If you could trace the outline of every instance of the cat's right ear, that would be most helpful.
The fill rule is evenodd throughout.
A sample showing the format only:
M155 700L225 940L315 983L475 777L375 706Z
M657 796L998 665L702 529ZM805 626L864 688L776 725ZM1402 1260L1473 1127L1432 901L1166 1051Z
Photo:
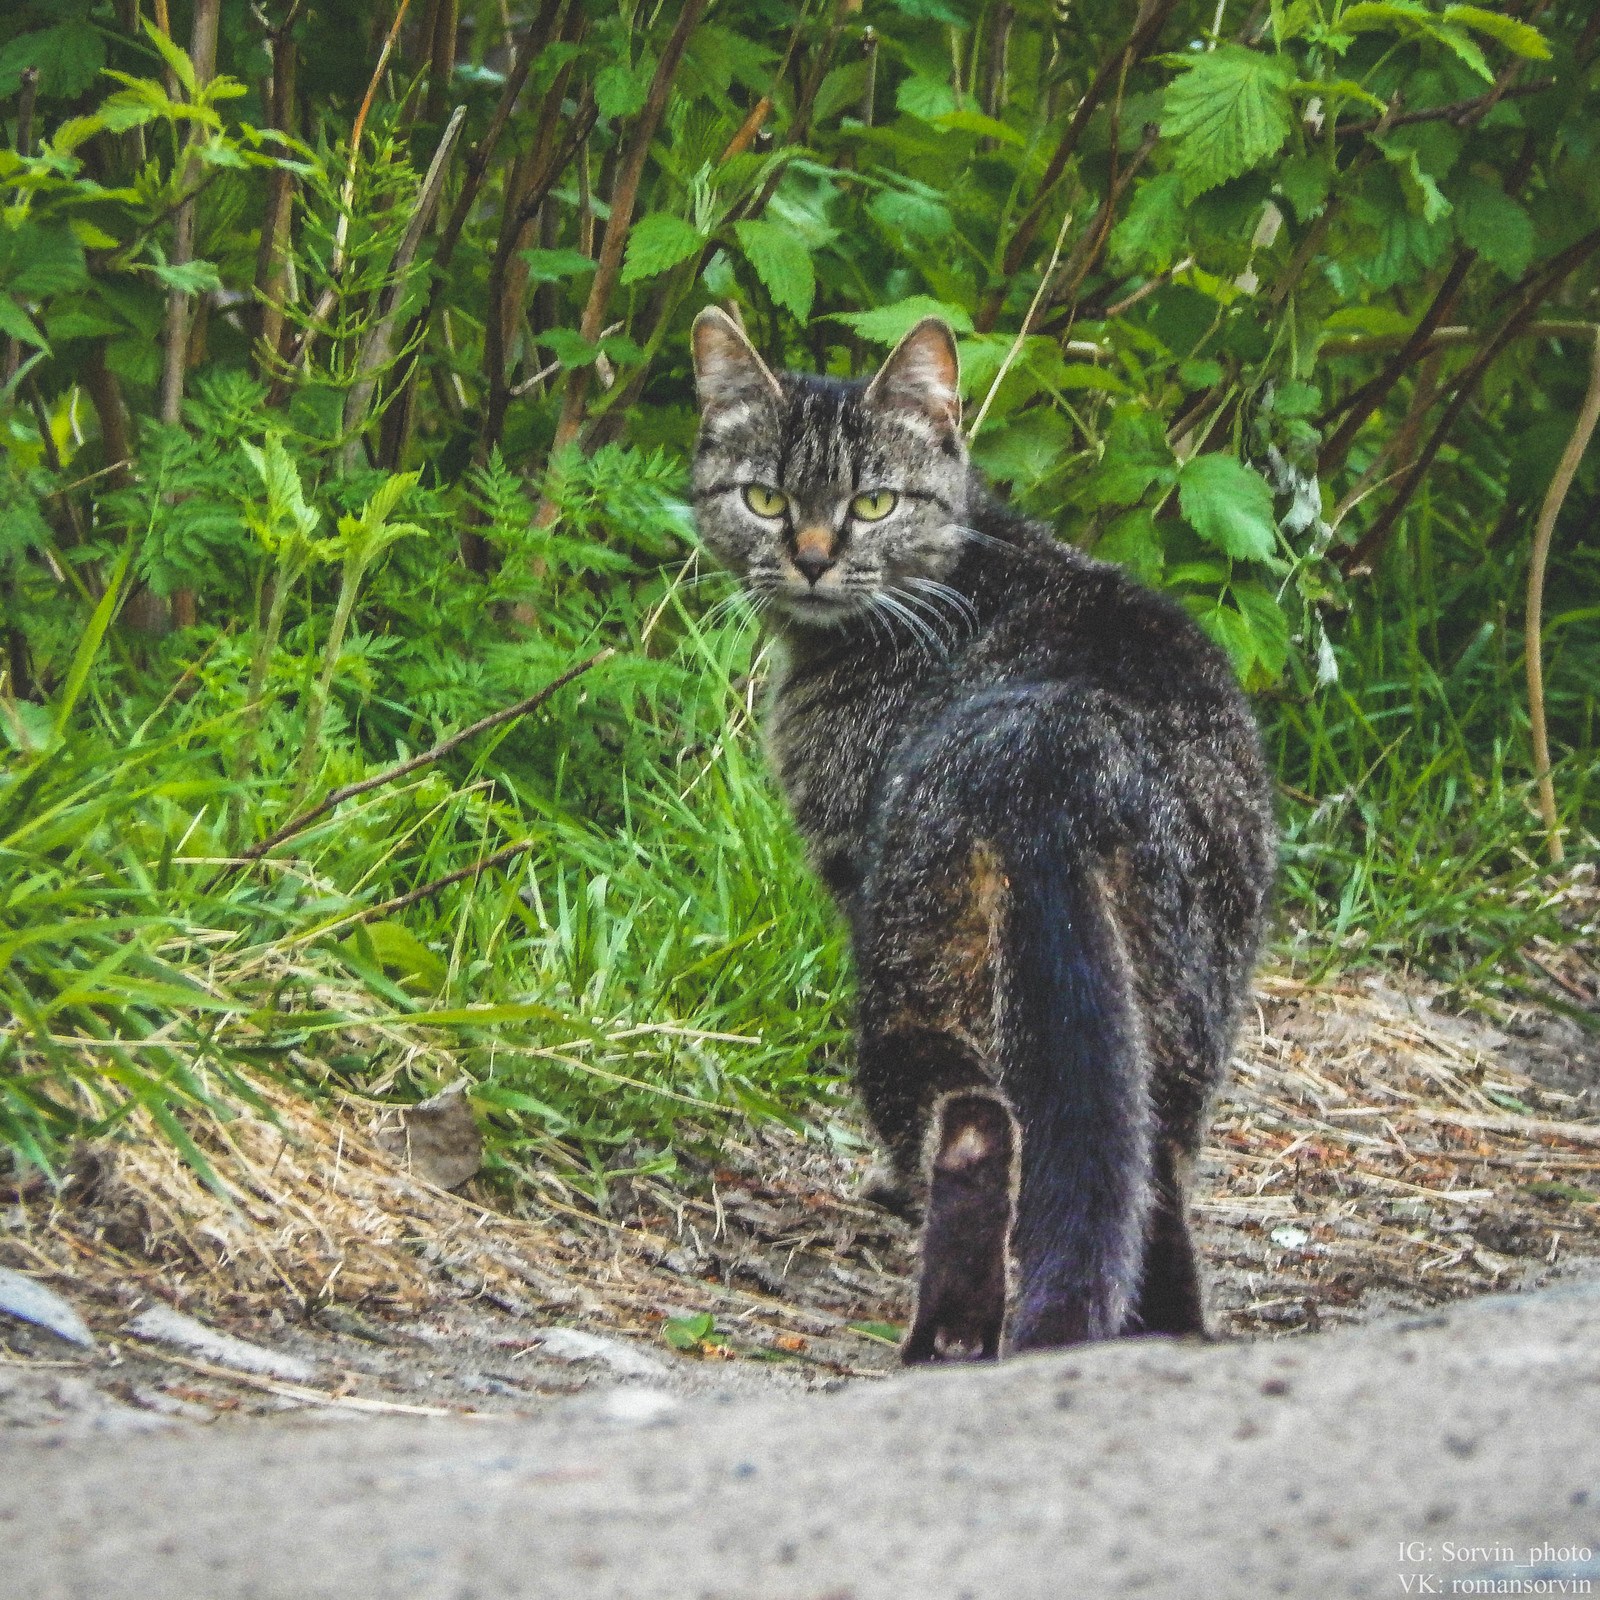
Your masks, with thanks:
M709 306L696 317L691 336L697 391L702 412L708 416L717 411L740 406L779 406L783 395L777 380L734 320L722 309Z

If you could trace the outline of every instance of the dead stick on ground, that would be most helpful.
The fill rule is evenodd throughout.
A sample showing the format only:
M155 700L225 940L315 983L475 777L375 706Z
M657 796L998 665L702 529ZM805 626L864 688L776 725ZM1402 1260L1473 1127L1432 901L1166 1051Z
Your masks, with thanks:
M146 1342L123 1335L143 1355L214 1378L228 1381L307 1404L366 1412L417 1416L498 1419L497 1414L443 1407L423 1406L343 1395L258 1376L204 1361L173 1355Z
M1543 503L1532 544L1525 613L1525 654L1532 739L1541 810L1548 837L1548 850L1552 864L1560 865L1564 858L1551 768L1542 673L1542 603L1546 564L1554 526L1571 483L1600 415L1600 325L1593 330L1594 348L1590 382L1582 408Z
M345 800L395 780L441 759L472 737L502 723L527 714L545 702L558 691L616 652L608 646L575 666L522 702L486 717L444 740L425 752L371 777L335 790L316 806L294 818L263 841L243 852L235 859L240 864L257 859L287 839L304 830Z

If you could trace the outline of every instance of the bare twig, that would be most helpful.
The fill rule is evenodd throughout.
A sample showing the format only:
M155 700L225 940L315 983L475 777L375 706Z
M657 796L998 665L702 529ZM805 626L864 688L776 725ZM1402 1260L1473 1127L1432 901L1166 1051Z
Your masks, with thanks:
M404 909L439 892L446 887L470 877L475 878L484 872L534 848L541 840L533 838L526 838L477 861L471 865L444 875L414 890L367 908L348 920L363 922Z
M1485 373L1511 341L1524 335L1536 311L1584 261L1600 247L1600 230L1592 230L1530 272L1517 287L1517 302L1485 342L1478 354L1456 378L1453 395L1437 425L1391 498L1362 539L1341 558L1341 568L1348 576L1361 567L1387 542L1400 514L1416 490Z
M1033 320L1045 296L1054 275L1072 218L1070 211L1064 217L1048 264L1042 276L1016 336L992 382L981 405L968 430L968 443L975 441L988 411L1003 381L1023 347L1030 332Z
M580 326L580 335L591 344L595 342L621 271L624 250L646 160L686 45L705 8L707 0L685 0L650 84L645 104L634 125L619 166L610 201L610 213L592 285ZM551 452L558 452L577 437L585 417L590 367L577 367L568 378Z
M1125 48L1107 57L1080 102L1037 187L1033 203L1018 224L1004 252L1001 275L1004 280L1016 275L1036 234L1055 185L1059 181L1089 121L1111 84L1122 76L1152 45L1176 4L1176 0L1144 0ZM995 301L992 311L987 303L981 310L978 324L981 332L991 329L1003 301Z
M614 648L606 647L572 668L523 701L486 717L438 743L429 750L371 777L336 789L314 807L294 818L263 841L240 853L234 862L242 864L258 859L289 838L305 830L344 801L401 778L448 755L465 742L480 733L535 710L563 688L615 653Z
M1398 352L1371 383L1363 386L1336 433L1320 454L1319 471L1325 475L1334 472L1342 465L1355 438L1367 419L1384 401L1394 386L1414 365L1436 330L1453 307L1468 272L1477 259L1476 250L1463 249L1458 252L1441 286L1414 330Z
M1525 616L1525 658L1534 759L1539 790L1540 806L1548 837L1548 850L1552 864L1559 865L1564 859L1551 767L1542 670L1542 603L1547 559L1554 528L1568 490L1600 416L1600 325L1592 330L1594 346L1591 375L1585 399L1542 506L1531 547Z
M1441 120L1459 121L1465 118L1477 119L1502 98L1517 98L1538 93L1552 86L1556 80L1551 76L1520 85L1509 85L1469 99L1413 112L1398 113L1389 118L1376 118L1361 123L1337 126L1335 134L1339 137L1365 134L1392 127Z

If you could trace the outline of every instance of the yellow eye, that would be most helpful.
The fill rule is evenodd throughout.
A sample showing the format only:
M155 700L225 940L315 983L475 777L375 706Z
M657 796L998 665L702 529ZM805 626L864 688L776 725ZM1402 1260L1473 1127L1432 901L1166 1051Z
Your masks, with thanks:
M759 485L752 485L745 488L744 497L747 505L756 515L766 518L776 518L782 515L788 506L788 497L782 492Z
M857 495L851 502L850 511L855 518L865 521L881 520L893 510L898 501L898 495L894 491L880 490Z

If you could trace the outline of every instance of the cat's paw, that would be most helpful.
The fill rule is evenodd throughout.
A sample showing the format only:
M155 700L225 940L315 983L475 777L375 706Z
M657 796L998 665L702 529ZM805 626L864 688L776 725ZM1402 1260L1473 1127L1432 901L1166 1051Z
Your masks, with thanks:
M907 1222L915 1224L920 1220L922 1206L915 1190L890 1165L876 1164L865 1173L856 1190L855 1199L861 1202L874 1204Z

